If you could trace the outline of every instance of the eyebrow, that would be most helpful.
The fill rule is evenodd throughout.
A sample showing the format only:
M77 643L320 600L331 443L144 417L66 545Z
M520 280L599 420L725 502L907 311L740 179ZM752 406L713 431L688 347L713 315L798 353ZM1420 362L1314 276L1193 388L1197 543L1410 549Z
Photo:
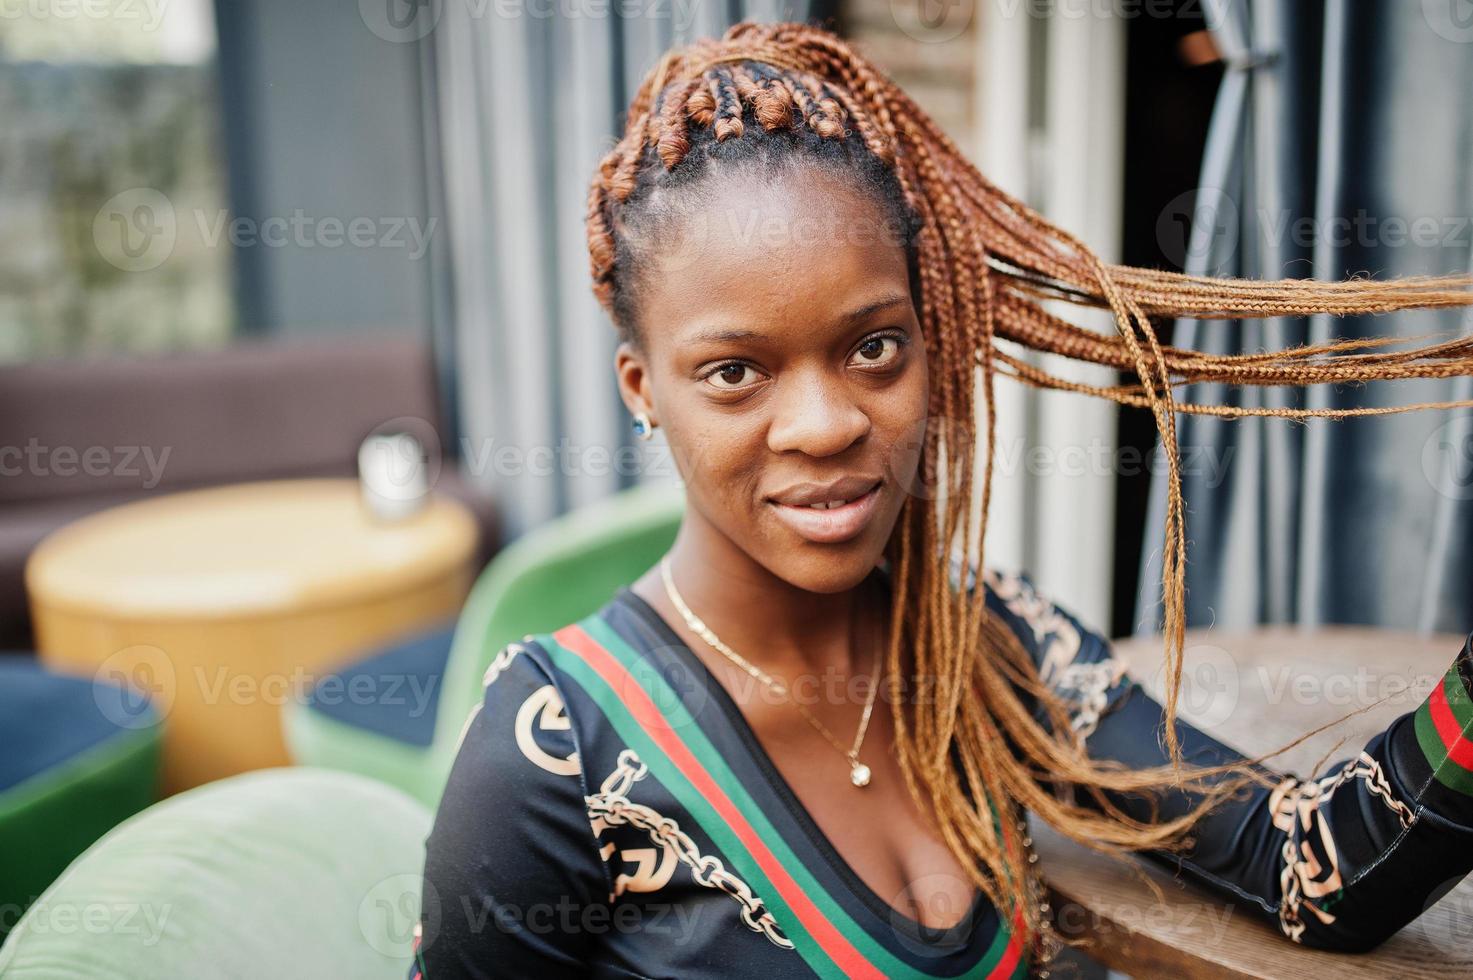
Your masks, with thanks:
M684 343L733 343L752 340L760 340L764 338L764 334L756 330L737 328L704 331L693 335L685 339ZM840 322L846 326L859 322L879 311L909 302L908 296L895 294L877 300L844 314L840 318Z

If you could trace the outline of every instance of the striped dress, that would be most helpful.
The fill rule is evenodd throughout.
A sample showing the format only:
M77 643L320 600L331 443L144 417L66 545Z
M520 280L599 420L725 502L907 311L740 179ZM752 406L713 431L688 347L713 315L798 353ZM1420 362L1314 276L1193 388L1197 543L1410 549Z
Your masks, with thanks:
M1028 975L1027 949L982 895L951 930L926 929L875 894L845 862L787 785L726 690L651 606L625 587L595 614L552 633L531 635L498 651L485 676L485 698L470 720L428 843L421 931L413 977L757 977L1019 977ZM1219 808L1198 824L1194 849L1160 860L1302 944L1341 949L1368 949L1396 931L1473 867L1473 711L1469 699L1472 654L1466 643L1446 677L1423 706L1397 720L1359 753L1313 781L1275 772L1273 782ZM1093 756L1145 767L1165 761L1157 736L1162 710L1127 675L1104 638L1037 593L1026 577L985 573L986 602L1019 637L1048 683L1074 707L1072 722ZM1204 765L1241 758L1203 732L1178 724L1187 760ZM1162 800L1162 815L1179 812L1193 801L1181 793ZM1120 799L1117 805L1144 819L1142 800Z

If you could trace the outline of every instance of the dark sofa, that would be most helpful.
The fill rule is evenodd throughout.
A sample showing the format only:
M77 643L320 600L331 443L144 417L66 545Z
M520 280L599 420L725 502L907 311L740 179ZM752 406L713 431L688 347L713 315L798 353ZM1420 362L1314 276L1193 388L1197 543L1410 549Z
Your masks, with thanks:
M0 367L0 649L26 646L29 631L23 580L25 558L47 533L89 513L143 496L229 483L276 478L355 475L358 444L389 420L408 419L407 430L440 435L443 459L435 489L469 505L482 529L481 560L489 557L498 544L494 502L461 477L441 415L431 355L424 344L401 339L340 335L327 342L244 343L216 352L146 357L65 360Z

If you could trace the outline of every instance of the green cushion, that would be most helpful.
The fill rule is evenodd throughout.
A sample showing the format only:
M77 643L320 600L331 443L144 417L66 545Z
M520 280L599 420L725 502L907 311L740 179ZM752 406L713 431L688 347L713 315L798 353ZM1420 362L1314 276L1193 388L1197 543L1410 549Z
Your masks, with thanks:
M414 800L375 780L327 770L294 768L257 771L202 786L156 804L113 830L75 861L28 911L0 949L0 975L15 980L87 976L180 977L303 976L403 979L410 965L429 812Z
M3 908L19 910L41 893L75 858L116 825L158 799L161 758L160 727L125 730L64 765L49 770L0 797L0 855L3 855ZM0 917L0 938L16 920L13 913Z
M434 739L435 719L454 623L446 623L342 668L319 684L306 702L290 702L283 716L284 733L294 759L304 764L353 772L381 780L421 798L428 750ZM382 699L353 697L360 678L370 681L365 690L382 693Z
M356 726L312 710L302 703L290 702L284 705L283 723L287 742L294 760L304 765L350 772L384 782L431 806L438 800L438 791L430 787L431 748L402 741L377 731Z

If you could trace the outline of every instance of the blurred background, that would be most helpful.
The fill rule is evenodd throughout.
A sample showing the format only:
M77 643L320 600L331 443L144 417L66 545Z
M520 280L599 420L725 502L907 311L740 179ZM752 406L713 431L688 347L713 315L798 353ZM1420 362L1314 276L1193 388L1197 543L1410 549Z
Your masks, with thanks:
M211 862L202 814L258 813L242 830L285 866L301 847L365 847L382 860L262 911L262 928L353 927L323 968L402 969L417 915L422 836L482 670L501 643L578 618L655 560L679 521L678 481L668 452L634 438L611 372L615 334L589 292L583 222L588 181L638 83L663 50L745 19L817 21L841 33L907 89L992 179L1118 263L1257 278L1473 272L1473 2L1462 0L358 0L0 0L0 650L0 839L0 937L28 921L0 955L0 971L49 944L77 956L77 895L160 877L141 855L199 853L167 894L126 902L140 931L241 875ZM1321 424L1181 419L1188 507L1190 626L1238 629L1362 627L1425 640L1468 631L1473 552L1473 429L1463 412ZM1150 637L1157 625L1164 467L1148 414L1002 383L989 564L1029 570L1040 588L1110 635ZM1181 344L1239 353L1361 334L1467 333L1466 314L1157 325ZM1468 379L1313 392L1182 392L1247 405L1344 407L1473 397ZM115 902L103 929L140 973L190 969L180 948L123 928ZM1238 695L1244 661L1235 651L1197 676L1205 710ZM92 871L57 879L98 837L145 809L86 856ZM265 816L287 800L303 810L286 831ZM1110 373L1064 367L1082 382L1114 384ZM1070 312L1082 324L1109 332L1109 320Z

